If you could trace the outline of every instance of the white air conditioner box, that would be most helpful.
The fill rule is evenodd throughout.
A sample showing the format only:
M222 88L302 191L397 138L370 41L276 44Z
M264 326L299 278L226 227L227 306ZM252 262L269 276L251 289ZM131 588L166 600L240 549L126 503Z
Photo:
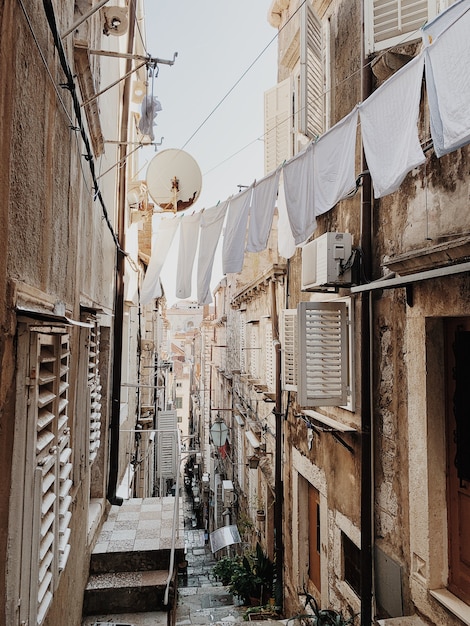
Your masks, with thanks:
M234 489L233 484L231 480L222 480L222 494L223 504L225 507L229 507L233 505L234 499Z
M319 290L329 287L346 287L351 285L351 269L352 237L350 233L327 232L304 246L302 250L301 290L305 291L312 290Z

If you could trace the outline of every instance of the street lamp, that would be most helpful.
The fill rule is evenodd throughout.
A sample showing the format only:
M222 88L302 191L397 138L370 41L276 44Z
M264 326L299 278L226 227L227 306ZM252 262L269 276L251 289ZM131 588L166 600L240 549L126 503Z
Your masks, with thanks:
M216 421L212 425L210 429L211 438L214 445L219 448L223 446L226 442L229 430L228 427L222 419L218 416Z

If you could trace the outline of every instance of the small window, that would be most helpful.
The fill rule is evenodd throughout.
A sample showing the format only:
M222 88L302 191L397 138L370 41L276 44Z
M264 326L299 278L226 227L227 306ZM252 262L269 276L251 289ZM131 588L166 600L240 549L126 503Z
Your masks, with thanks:
M177 396L175 400L175 408L178 409L182 409L183 407L183 399L181 396Z
M437 4L436 0L366 0L365 5L366 17L365 21L366 53L368 54L420 39L421 35L421 26L427 21L436 15Z
M360 595L360 550L344 532L341 533L342 539L343 560L344 572L344 579L359 597Z

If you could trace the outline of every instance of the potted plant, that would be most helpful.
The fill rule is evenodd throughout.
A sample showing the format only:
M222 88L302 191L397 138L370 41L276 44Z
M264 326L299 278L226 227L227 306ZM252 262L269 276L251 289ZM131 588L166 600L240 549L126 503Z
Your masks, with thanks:
M226 556L217 561L212 570L212 572L217 579L221 581L223 585L229 585L231 580L232 576L240 566L241 562L241 555L236 555L231 557Z
M245 553L238 564L234 569L230 582L230 592L240 597L245 604L260 605L267 602L272 594L275 573L274 564L263 550L261 546L258 542L254 551Z

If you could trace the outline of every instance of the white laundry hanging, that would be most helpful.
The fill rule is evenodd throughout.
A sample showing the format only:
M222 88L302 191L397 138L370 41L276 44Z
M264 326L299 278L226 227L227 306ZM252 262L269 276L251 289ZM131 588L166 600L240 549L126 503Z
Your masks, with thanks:
M153 298L161 297L160 274L179 224L180 220L174 217L171 218L161 219L155 234L152 240L152 252L148 268L144 278L141 290L140 301L143 306L151 302Z
M278 212L278 251L281 256L287 259L291 258L294 254L296 249L295 241L292 232L287 212L287 208L285 198L283 175L281 174L277 204Z
M213 264L216 251L222 229L228 206L230 200L225 200L224 202L210 209L205 210L201 217L198 259L197 276L197 299L199 305L210 304L212 301L210 286Z
M356 184L355 165L355 157L358 113L357 106L349 114L318 139L314 146L314 183L315 215L319 216L331 209L354 189Z
M188 216L183 216L180 227L180 232L176 281L176 297L182 299L191 297L192 277L193 267L198 244L201 213L199 212Z
M240 272L243 266L244 254L246 239L247 225L252 193L253 185L235 196L231 198L228 209L227 220L225 228L222 253L223 269L223 274L234 273Z
M422 53L409 62L385 82L362 103L358 105L363 143L368 166L373 183L375 197L380 198L397 190L408 172L425 162L425 156L421 147L417 128L423 73L424 57Z
M313 161L313 144L309 144L306 149L296 155L283 165L283 174L285 198L289 220L295 244L298 245L306 241L315 230L316 224L314 200Z
M470 143L470 77L468 69L470 65L470 47L468 42L470 30L470 1L457 2L423 29L423 42L425 46L425 72L431 123L431 134L436 155L440 157L465 145Z
M266 249L268 240L272 225L279 185L280 170L279 168L261 180L256 182L254 188L249 217L248 233L246 249L247 252L259 252Z

